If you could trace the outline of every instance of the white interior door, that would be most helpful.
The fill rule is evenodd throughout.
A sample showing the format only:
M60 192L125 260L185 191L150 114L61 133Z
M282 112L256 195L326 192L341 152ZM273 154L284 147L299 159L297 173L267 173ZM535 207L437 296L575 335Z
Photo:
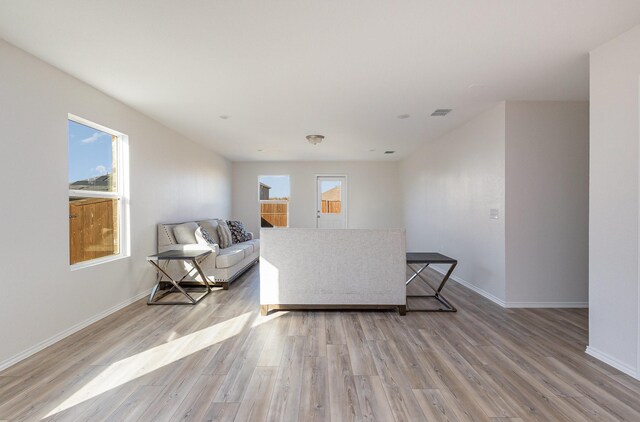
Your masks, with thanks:
M347 228L347 188L346 183L347 181L345 176L317 176L317 228Z

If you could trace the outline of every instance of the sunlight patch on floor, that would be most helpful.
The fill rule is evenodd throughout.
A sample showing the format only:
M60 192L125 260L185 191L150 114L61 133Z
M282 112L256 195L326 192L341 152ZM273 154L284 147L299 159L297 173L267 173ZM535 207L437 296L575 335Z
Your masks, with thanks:
M104 393L127 383L215 344L221 342L237 335L248 325L253 312L248 312L238 316L147 350L114 363L110 365L101 373L50 412L46 417L49 417L100 395Z

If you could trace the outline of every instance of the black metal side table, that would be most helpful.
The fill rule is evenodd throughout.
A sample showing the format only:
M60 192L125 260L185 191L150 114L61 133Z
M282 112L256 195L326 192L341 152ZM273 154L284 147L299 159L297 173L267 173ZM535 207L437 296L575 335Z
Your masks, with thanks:
M203 261L201 260L213 252L210 250L195 250L191 251L168 251L153 255L147 257L147 260L162 274L169 279L164 281L161 274L158 278L158 282L154 287L147 302L148 305L194 305L198 303L212 291L211 287L206 276L200 267L198 261ZM179 280L174 279L159 265L160 261L175 261L173 260L190 261L194 267L189 271ZM185 281L191 274L194 270L201 276L204 283L204 290L197 290L191 287L181 286L181 283ZM178 292L184 295L189 301L166 301L158 302L165 296L173 292ZM164 290L160 290L161 284L169 282L172 286L168 289ZM199 298L194 298L189 292L196 293L194 292L203 293Z
M411 269L414 273L406 282L407 287L414 279L419 278L434 291L434 295L407 295L407 298L412 297L432 298L437 300L443 307L436 309L409 309L407 302L407 311L436 312L457 312L457 310L441 293L441 292L451 275L457 264L457 260L438 253L428 252L408 252L406 256L407 267ZM449 264L450 268L436 289L429 283L421 274L430 264ZM418 269L414 268L412 264L421 265Z

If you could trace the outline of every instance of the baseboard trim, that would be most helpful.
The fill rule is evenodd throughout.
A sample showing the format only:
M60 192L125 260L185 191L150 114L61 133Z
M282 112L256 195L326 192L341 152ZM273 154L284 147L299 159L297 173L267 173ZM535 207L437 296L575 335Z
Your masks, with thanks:
M505 301L488 292L457 276L451 275L450 279L477 293L504 308L509 308L513 309L520 308L589 308L589 302L513 302ZM445 270L435 266L430 266L430 268L441 274L446 274Z
M613 357L588 345L585 352L589 355L622 372L636 379L640 380L640 371L638 371L638 368L635 368Z
M506 308L588 308L589 306L588 302L506 302Z
M494 295L455 275L451 275L449 279L469 289L491 301L504 308L506 307L506 302ZM443 275L447 273L444 270L439 268L436 266L428 267Z
M148 289L108 309L93 316L88 319L77 324L45 340L10 358L0 362L0 371L6 369L67 337L96 322L133 303L149 295L152 289Z

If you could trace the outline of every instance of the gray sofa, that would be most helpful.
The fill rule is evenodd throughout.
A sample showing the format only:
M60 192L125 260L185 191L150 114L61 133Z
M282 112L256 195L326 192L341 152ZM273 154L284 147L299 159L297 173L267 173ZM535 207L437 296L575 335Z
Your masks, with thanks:
M231 245L227 248L221 249L217 228L220 219L211 219L198 221L181 223L157 224L158 237L157 244L159 253L171 250L198 250L209 249L213 252L199 264L207 277L209 283L228 289L229 284L259 260L260 252L260 239L254 239L251 233L251 240ZM171 276L180 279L185 272L191 269L189 264L179 261L168 261L166 270ZM205 228L216 244L208 244L199 234L199 227ZM198 275L194 280L203 282ZM179 225L178 232L174 232Z

